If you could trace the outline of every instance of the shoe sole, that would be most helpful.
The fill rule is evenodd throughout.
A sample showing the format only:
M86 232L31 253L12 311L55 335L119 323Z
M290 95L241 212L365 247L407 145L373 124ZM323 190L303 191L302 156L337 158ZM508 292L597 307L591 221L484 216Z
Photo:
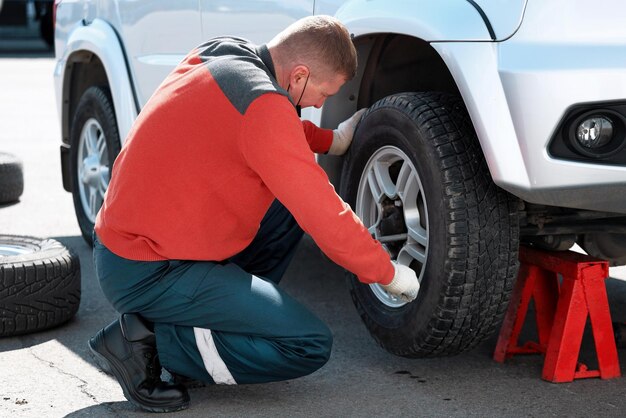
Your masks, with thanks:
M157 406L145 404L141 401L132 396L126 385L121 372L115 362L108 359L105 354L98 351L95 344L94 338L89 339L88 344L91 352L95 358L97 364L102 370L114 376L122 388L125 398L139 408L140 408L149 412L161 413L168 412L174 412L187 409L189 405L189 401L186 401L178 405L164 406ZM104 349L112 357L113 355Z

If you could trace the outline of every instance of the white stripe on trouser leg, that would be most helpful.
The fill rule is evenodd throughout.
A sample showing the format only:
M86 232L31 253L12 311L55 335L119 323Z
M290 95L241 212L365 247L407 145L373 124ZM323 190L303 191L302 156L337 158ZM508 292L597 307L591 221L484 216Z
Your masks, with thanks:
M205 368L216 384L225 384L232 385L237 384L218 352L214 342L212 334L210 329L194 328L194 333L197 346L202 358Z

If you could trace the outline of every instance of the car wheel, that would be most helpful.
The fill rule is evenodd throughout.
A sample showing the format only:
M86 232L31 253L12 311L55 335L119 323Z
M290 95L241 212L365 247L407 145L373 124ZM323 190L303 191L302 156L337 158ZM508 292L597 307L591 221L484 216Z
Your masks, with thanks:
M83 237L88 243L92 245L92 234L97 213L103 203L104 195L109 183L111 167L120 150L120 143L114 110L108 88L94 86L87 89L79 101L72 125L70 154L73 197L76 215Z
M364 285L349 273L348 280L352 298L362 319L372 335L383 348L396 355L414 357L455 354L474 347L494 332L505 311L518 269L519 223L519 202L493 183L465 107L459 97L443 93L406 93L389 96L375 103L363 116L343 165L340 194L350 204L369 230L398 262L414 269L420 282L420 290L416 300L406 303L388 294L378 284Z
M23 193L24 185L22 164L20 160L16 157L10 154L0 152L0 204L13 202L18 200Z
M80 265L78 257L56 240L20 236L0 235L0 337L24 334L54 327L71 319L78 310L81 294Z

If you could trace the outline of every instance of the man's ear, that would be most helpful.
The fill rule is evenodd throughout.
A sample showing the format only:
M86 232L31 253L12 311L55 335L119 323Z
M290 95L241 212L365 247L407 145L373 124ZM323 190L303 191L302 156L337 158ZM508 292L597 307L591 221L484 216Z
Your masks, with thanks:
M304 82L309 75L309 71L308 67L302 64L300 64L293 67L291 74L291 80L290 80L293 84L297 84L299 82Z

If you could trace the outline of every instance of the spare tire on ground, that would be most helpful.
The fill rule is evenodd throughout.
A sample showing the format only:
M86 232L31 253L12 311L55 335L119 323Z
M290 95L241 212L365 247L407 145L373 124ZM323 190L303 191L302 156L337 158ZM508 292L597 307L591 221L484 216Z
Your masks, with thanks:
M24 186L22 163L17 157L7 153L0 152L0 204L17 201L23 192Z
M80 263L78 257L61 243L53 239L45 239L23 236L0 235L0 337L24 334L51 328L68 321L77 313L81 295L81 284Z

